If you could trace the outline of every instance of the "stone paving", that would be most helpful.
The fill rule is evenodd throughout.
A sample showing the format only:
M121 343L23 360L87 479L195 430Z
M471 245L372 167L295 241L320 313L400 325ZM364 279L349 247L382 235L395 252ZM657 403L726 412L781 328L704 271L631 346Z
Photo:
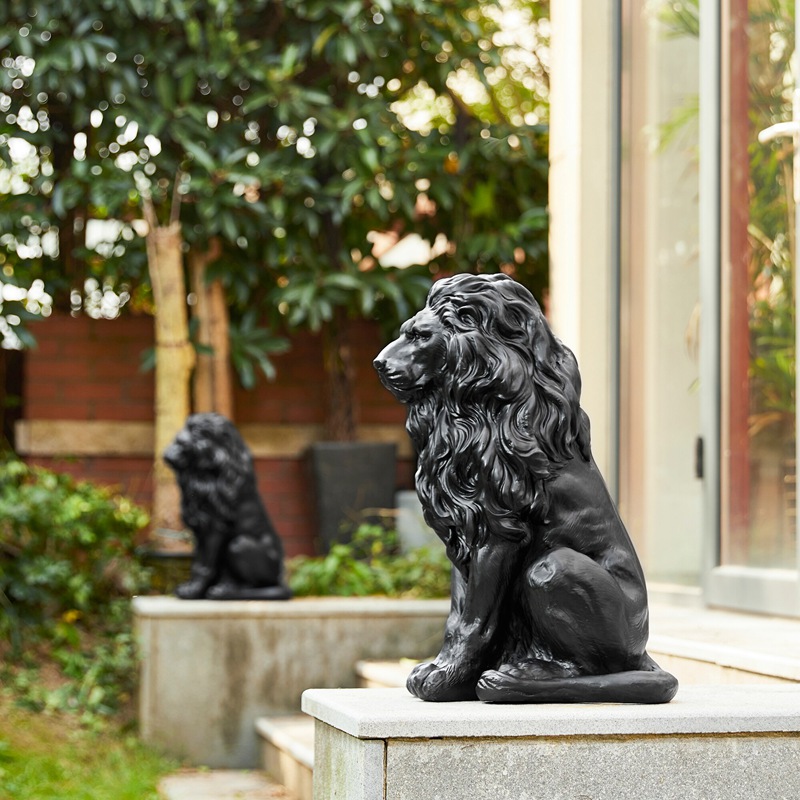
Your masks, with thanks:
M163 800L293 800L293 796L282 787L272 782L258 771L190 769L181 771L165 777L160 782L158 787L159 795Z

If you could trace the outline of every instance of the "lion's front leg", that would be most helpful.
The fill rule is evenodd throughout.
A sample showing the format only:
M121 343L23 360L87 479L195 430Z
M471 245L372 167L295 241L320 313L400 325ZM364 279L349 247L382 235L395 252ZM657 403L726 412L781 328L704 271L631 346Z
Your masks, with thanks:
M441 702L476 699L475 688L480 675L489 665L497 645L498 622L519 553L517 544L496 541L475 550L466 580L458 569L454 569L451 587L451 610L446 624L444 641L440 653L433 661L420 664L410 673L406 687L414 695L424 700Z
M453 658L451 643L457 630L461 627L467 583L460 571L454 567L451 579L451 608L445 627L444 644L438 657L432 661L421 663L412 670L407 681L407 687L410 693L424 700L452 701L476 699L474 682L463 676L464 680L456 679L452 665L448 664L448 657Z
M215 581L220 571L220 560L225 538L224 533L220 531L208 531L199 535L195 533L195 540L196 544L194 557L192 562L190 580L178 586L175 591L176 595L182 599L200 599L206 596L208 589Z

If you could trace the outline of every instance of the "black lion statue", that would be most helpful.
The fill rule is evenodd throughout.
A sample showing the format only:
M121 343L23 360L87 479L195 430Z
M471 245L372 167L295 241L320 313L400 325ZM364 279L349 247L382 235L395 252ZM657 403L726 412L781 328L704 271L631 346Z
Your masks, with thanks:
M424 309L402 326L400 337L388 345L374 362L383 384L408 407L407 429L418 452L417 488L427 521L443 541L454 567L449 615L441 651L433 661L417 665L406 683L413 696L432 701L482 700L492 702L669 702L677 691L677 679L657 666L645 651L648 634L648 610L644 575L631 541L590 452L589 420L580 407L581 380L574 354L554 336L530 291L505 275L460 275L435 282Z
M164 460L175 472L181 492L181 514L184 522L194 535L195 547L190 580L176 588L177 596L184 599L288 599L292 594L283 581L283 547L258 493L251 455L235 426L223 416L215 413L193 414L164 453Z

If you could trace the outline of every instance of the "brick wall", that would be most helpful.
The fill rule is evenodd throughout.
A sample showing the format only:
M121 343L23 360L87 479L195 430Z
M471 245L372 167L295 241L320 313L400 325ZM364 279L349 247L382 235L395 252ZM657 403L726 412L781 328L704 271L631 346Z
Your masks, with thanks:
M153 374L141 372L139 368L143 351L153 346L153 319L144 316L126 317L111 321L55 315L36 324L31 328L38 342L37 348L26 353L23 391L24 419L113 420L150 421L153 416L154 393Z
M36 324L37 349L25 353L23 391L23 419L29 421L152 422L154 398L153 373L140 371L142 352L153 345L153 326L151 317L132 315L111 321L55 315ZM236 385L234 404L237 425L319 425L325 420L320 337L299 334L289 352L274 359L279 377L271 384L261 377L255 390L247 391ZM255 464L261 493L290 555L312 552L316 529L308 466L302 451L278 457L256 457ZM152 492L151 476L152 460L146 453L93 454L75 457L65 452L51 455L26 455L27 460L105 485L116 486L138 502L148 505ZM357 405L359 424L403 427L405 411L380 384L370 363L382 345L377 327L358 322L353 335L357 374ZM398 460L397 488L412 488L412 467L408 456Z

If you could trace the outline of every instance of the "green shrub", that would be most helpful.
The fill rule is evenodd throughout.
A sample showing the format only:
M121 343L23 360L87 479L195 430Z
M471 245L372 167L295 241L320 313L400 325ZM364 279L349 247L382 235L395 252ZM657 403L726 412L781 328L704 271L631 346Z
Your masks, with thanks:
M136 673L135 648L131 632L130 595L147 591L148 574L135 555L136 535L148 522L147 514L128 499L96 486L7 457L0 459L0 603L5 613L0 615L0 646L6 657L3 678L27 706L79 711L90 721L97 715L113 713L129 699ZM49 681L41 680L41 666L49 665L48 674L57 676Z
M392 597L416 597L420 598L445 597L449 595L451 565L443 548L421 548L405 553L400 552L396 531L386 525L364 523L358 527L348 544L334 544L327 555L318 557L299 556L287 562L289 583L296 596L353 596L384 595Z

